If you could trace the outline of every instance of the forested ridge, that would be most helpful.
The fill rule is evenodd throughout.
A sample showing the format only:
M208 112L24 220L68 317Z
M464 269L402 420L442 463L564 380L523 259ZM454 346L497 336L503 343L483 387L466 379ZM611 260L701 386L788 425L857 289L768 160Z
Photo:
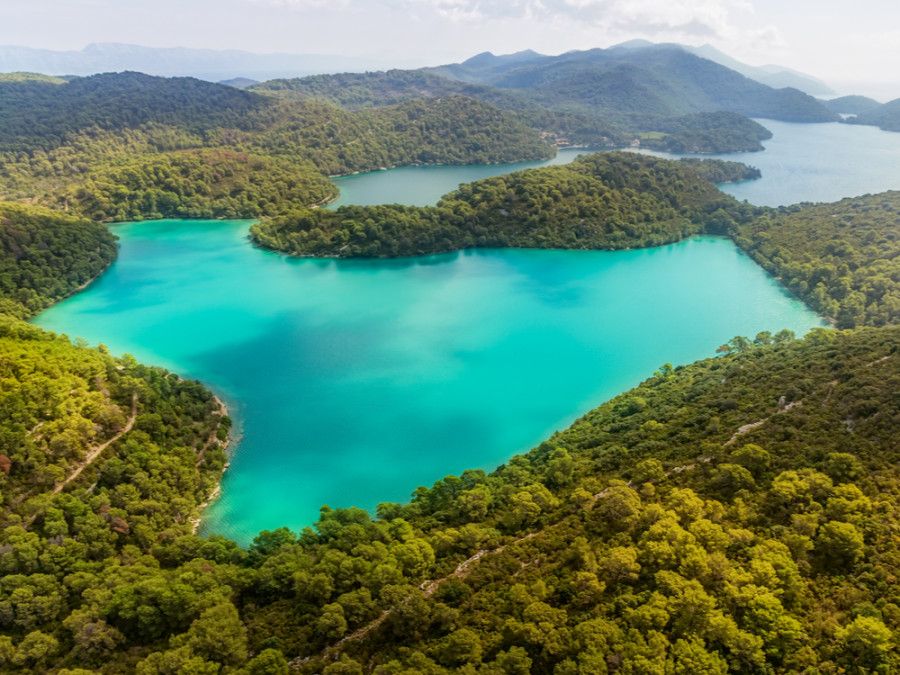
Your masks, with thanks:
M627 152L585 155L566 165L527 170L466 184L441 199L435 207L377 206L343 206L334 211L304 209L252 226L250 235L258 245L299 255L351 257L389 257L428 254L475 247L618 249L652 246L673 242L706 230L724 232L734 216L743 217L753 209L742 207L700 175L694 162L679 163ZM713 162L706 175L739 179L748 176L744 165Z
M156 78L133 72L78 78L62 84L30 79L0 81L0 198L41 203L108 220L178 216L248 217L274 214L296 204L314 205L333 197L334 189L324 177L408 164L487 163L536 160L551 157L554 150L539 132L512 114L487 103L462 96L407 101L374 110L350 112L322 103L285 101L188 78Z
M796 205L763 212L761 216L734 229L733 236L738 245L793 292L819 313L833 318L840 329L863 325L876 326L900 323L900 192L890 192L845 199L837 203Z
M106 227L91 221L44 209L0 202L0 316L4 313L23 318L34 314L68 295L100 274L112 261L116 254L115 238Z

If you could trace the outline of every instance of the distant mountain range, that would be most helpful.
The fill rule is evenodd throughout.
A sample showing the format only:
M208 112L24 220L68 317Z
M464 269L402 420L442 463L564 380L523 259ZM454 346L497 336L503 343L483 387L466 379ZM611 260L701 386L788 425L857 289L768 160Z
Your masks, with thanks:
M834 90L821 80L806 74L778 65L750 66L734 59L708 44L700 47L677 45L684 49L698 56L702 57L729 68L751 79L776 89L791 87L817 97L835 95Z
M604 146L630 144L677 152L709 153L763 150L761 143L772 134L749 117L799 122L838 122L840 115L809 95L795 88L774 89L677 45L630 44L603 50L572 51L558 56L546 56L530 50L498 56L486 51L460 63L410 70L328 74L278 79L248 86L251 91L295 101L315 101L352 111L394 105L413 99L467 96L512 112L560 145Z
M183 48L157 48L115 43L94 43L79 51L61 51L14 46L0 46L0 72L27 71L59 76L68 75L84 76L104 72L136 71L157 76L191 76L211 81L218 81L233 78L250 78L258 81L280 77L293 77L319 73L383 68L389 65L368 59L335 55L309 54L259 54L238 50L218 50Z
M0 72L28 71L53 75L88 75L103 72L130 70L161 76L192 76L212 81L246 78L258 81L315 74L384 69L393 64L363 58L315 54L260 54L239 50L218 50L183 48L158 48L116 43L93 43L79 51L62 51L14 46L0 46ZM668 45L677 47L725 66L750 78L774 88L793 87L814 96L827 96L834 93L827 85L818 79L781 66L751 66L735 60L709 45L700 46ZM658 45L644 40L635 40L614 46L610 50L641 49ZM529 50L514 55L507 60L507 64L520 63L536 58L550 58Z
M838 115L807 94L795 88L774 89L680 46L629 43L611 48L568 52L558 56L545 56L529 51L499 57L486 51L462 63L422 69L422 71L454 80L523 93L533 101L554 110L604 115L615 120L622 116L649 115L667 117L703 112L728 111L748 116L799 122L821 122L838 120Z

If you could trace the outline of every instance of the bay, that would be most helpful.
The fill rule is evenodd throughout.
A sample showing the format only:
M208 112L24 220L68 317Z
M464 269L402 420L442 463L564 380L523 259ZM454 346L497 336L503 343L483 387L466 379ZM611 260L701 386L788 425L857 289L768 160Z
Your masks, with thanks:
M201 533L222 533L245 545L261 530L287 526L297 530L317 520L319 506L373 508L379 501L405 501L416 487L469 468L492 469L514 454L528 449L595 406L643 380L663 363L684 364L713 354L717 346L732 337L788 327L800 334L822 322L725 239L702 237L660 248L617 252L484 250L393 261L349 261L294 259L252 248L247 238L247 221L156 221L115 226L121 247L118 261L90 288L41 314L35 322L44 328L83 338L202 381L227 400L241 436L222 484L223 494L205 513Z

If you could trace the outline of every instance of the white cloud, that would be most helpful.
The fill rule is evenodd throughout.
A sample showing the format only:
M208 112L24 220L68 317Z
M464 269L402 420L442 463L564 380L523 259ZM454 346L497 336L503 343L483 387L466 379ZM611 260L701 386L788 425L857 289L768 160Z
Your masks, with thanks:
M420 11L432 11L443 18L478 20L513 19L550 21L561 20L609 31L630 32L638 31L650 37L660 34L676 33L709 37L714 36L724 37L733 32L732 13L752 11L752 6L745 0L513 0L386 0L391 3Z
M319 11L324 10L343 11L350 7L353 0L248 0L252 4L286 8L298 11Z

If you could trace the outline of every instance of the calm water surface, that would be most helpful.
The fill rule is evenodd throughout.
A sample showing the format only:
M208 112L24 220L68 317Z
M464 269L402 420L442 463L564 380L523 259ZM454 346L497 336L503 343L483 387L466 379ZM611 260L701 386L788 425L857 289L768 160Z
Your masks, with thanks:
M836 201L843 198L900 188L900 133L885 132L873 127L834 123L822 124L797 124L759 119L773 134L773 138L763 143L764 152L719 154L707 156L742 162L762 170L762 179L721 186L723 190L739 199L758 205L777 206L805 202ZM433 204L443 195L457 188L459 184L520 169L550 164L563 164L588 151L577 149L561 150L551 161L512 165L466 166L430 166L408 167L335 179L342 196L330 205L398 203L413 205ZM683 155L646 151L639 152L675 159Z
M900 133L885 132L875 127L836 123L816 124L801 124L759 119L757 121L773 132L773 138L763 142L764 152L709 155L718 158L742 162L761 169L762 179L721 186L722 190L737 198L757 205L778 206L806 202L828 202L871 193L900 189ZM665 153L647 152L660 157L682 156Z
M578 156L590 151L582 149L562 149L551 160L510 164L443 166L413 166L366 173L337 178L332 181L340 188L340 196L328 206L333 209L346 204L367 205L398 203L407 205L422 206L435 204L441 196L455 189L461 184L528 168L569 163Z
M116 226L121 248L119 260L89 289L39 316L41 327L107 344L113 353L128 353L204 382L224 396L244 433L223 483L223 496L205 513L204 532L219 532L246 544L258 531L286 525L296 529L315 521L320 505L373 507L380 501L404 501L417 486L475 466L489 469L535 444L603 401L643 380L664 362L683 364L707 356L729 337L788 327L802 334L820 320L780 288L726 239L700 238L657 249L613 253L490 250L395 261L324 261L291 259L251 248L245 222L162 221Z
M116 226L121 248L117 263L85 291L46 311L35 321L42 327L97 342L204 382L226 399L243 435L223 483L223 496L205 512L203 532L221 532L246 545L258 531L286 525L298 529L316 520L320 505L374 507L378 501L405 501L414 488L468 468L493 468L515 453L529 449L594 406L643 380L664 362L683 364L709 355L730 337L789 327L800 334L821 322L726 240L701 237L667 247L625 253L488 250L393 261L296 260L254 249L247 240L247 221L160 221ZM845 124L799 125L763 121L776 134L763 153L724 156L761 167L764 179L724 187L738 198L769 205L828 200L900 187L900 135ZM463 182L539 164L482 167L413 167L338 179L344 202L428 204ZM571 161L580 151L564 151L552 163Z

